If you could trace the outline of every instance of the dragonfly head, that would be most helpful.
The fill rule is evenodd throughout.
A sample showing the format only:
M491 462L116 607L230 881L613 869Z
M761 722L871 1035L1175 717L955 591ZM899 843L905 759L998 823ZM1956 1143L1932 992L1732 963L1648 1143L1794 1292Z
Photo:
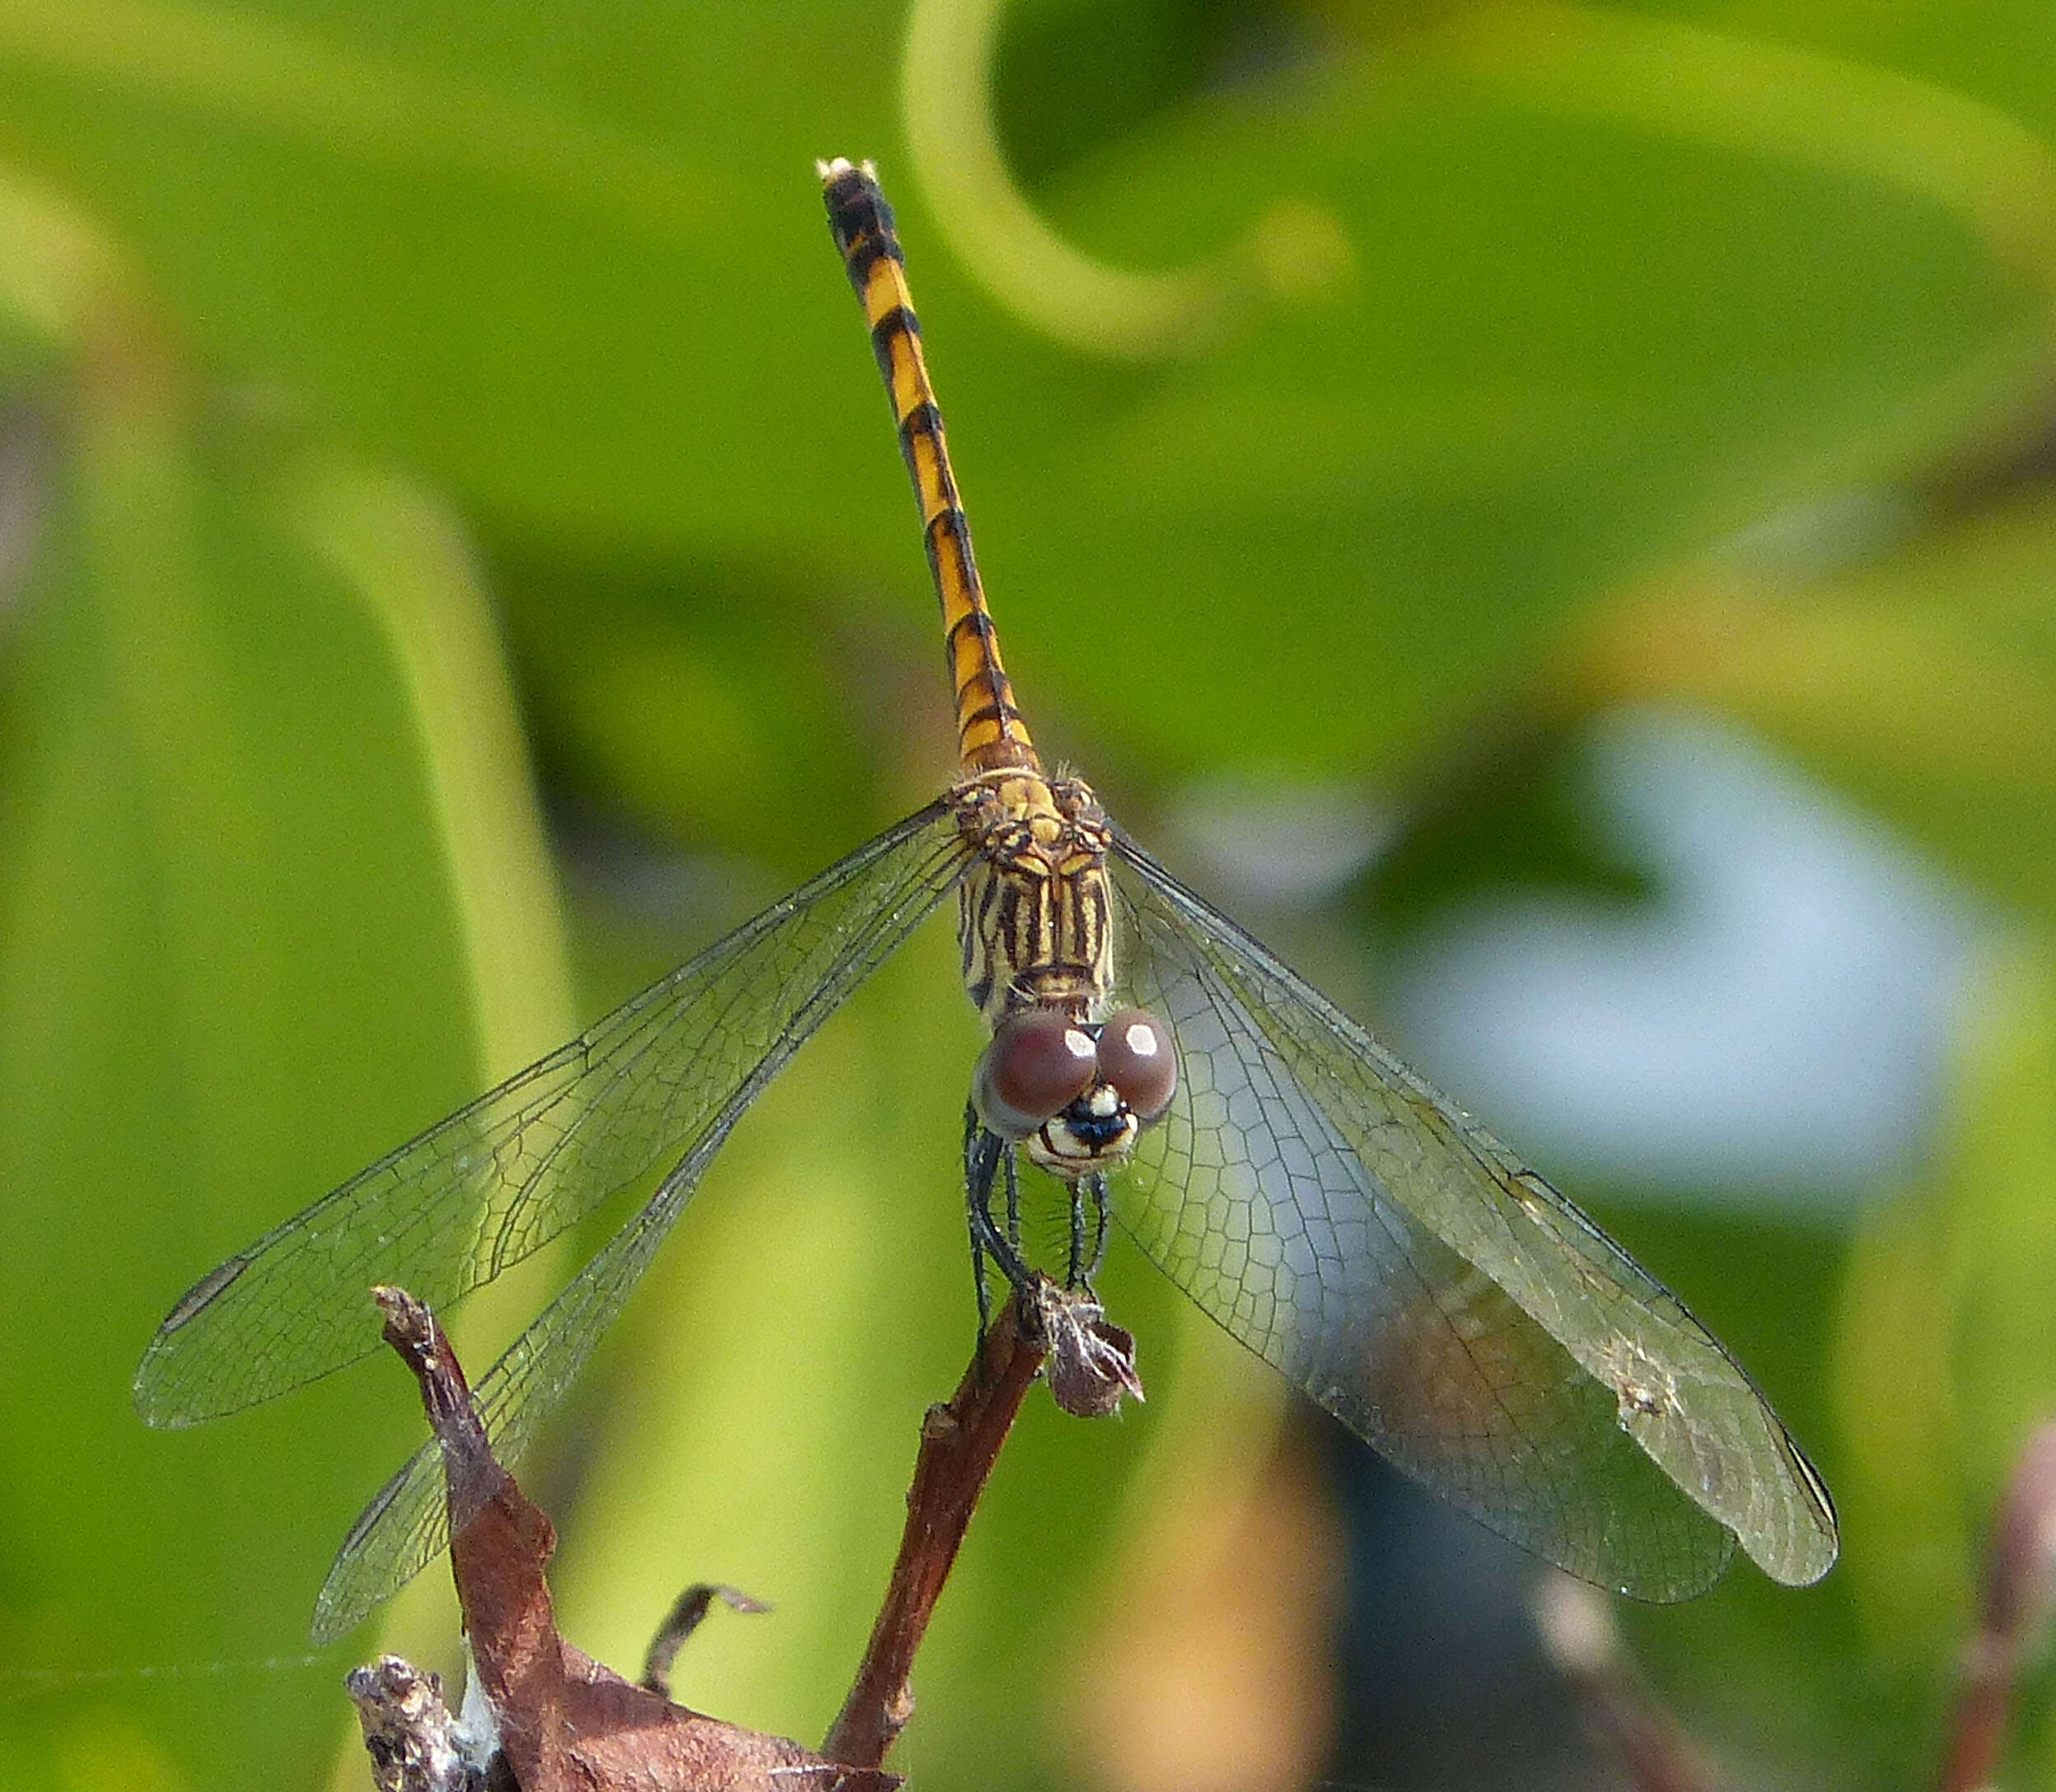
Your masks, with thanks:
M1177 1066L1167 1028L1143 1009L1124 1009L1096 1024L1077 1019L1062 1008L1042 1006L1025 1010L1002 1020L979 1062L973 1087L973 1102L984 1125L1002 1137L1025 1146L1031 1162L1067 1181L1105 1169L1125 1156L1140 1131L1166 1111L1176 1088Z

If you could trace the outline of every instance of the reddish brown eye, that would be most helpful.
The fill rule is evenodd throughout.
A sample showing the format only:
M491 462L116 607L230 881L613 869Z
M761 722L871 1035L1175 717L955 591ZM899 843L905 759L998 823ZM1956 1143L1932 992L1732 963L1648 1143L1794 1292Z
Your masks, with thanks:
M1096 1080L1096 1049L1092 1038L1059 1010L1032 1009L1002 1023L981 1057L974 1081L973 1099L982 1121L993 1132L1008 1138L1025 1138L1082 1094Z
M1130 1111L1145 1124L1159 1118L1168 1107L1176 1088L1177 1065L1167 1029L1147 1010L1130 1008L1110 1016L1100 1029L1097 1051L1098 1076L1114 1087Z

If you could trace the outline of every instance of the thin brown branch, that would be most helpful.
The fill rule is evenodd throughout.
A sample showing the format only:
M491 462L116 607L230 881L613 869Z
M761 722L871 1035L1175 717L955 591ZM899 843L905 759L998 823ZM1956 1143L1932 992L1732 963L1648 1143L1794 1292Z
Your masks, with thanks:
M820 1752L827 1757L857 1766L879 1767L910 1716L914 1703L909 1681L914 1657L1002 1445L1044 1360L1045 1346L1020 1300L1009 1300L984 1336L951 1401L930 1408L925 1418L902 1539L885 1595L853 1684Z
M384 1662L353 1681L368 1746L393 1792L469 1792L488 1771L510 1772L526 1792L746 1792L816 1785L843 1792L885 1792L900 1783L881 1764L912 1713L911 1666L981 1495L1026 1394L1046 1362L1059 1407L1079 1416L1103 1416L1141 1392L1130 1335L1110 1323L1089 1292L1065 1290L1043 1277L1010 1301L985 1336L952 1401L927 1414L900 1548L862 1665L823 1752L718 1721L669 1701L671 1661L717 1597L747 1611L763 1608L729 1589L703 1585L686 1589L652 1644L642 1685L632 1684L579 1651L557 1632L545 1570L556 1542L549 1522L496 1458L454 1353L427 1307L396 1288L374 1290L386 1321L385 1336L414 1373L441 1450L452 1533L451 1557L477 1686L489 1720L484 1735L451 1719L433 1682L398 1661Z
M1960 1687L1940 1778L1938 1792L1974 1792L1992 1784L2003 1754L2018 1678L2041 1646L2056 1586L2056 1421L2037 1431L2021 1455L2001 1505L1993 1536L1978 1629L1965 1648Z
M1091 1297L1064 1291L1044 1279L1028 1298L1016 1294L991 1324L951 1402L931 1407L925 1418L903 1537L885 1598L855 1681L820 1752L829 1759L857 1767L878 1768L913 1713L910 1677L914 1659L1000 1450L1045 1359L1051 1358L1052 1386L1065 1409L1080 1416L1099 1416L1113 1411L1124 1394L1142 1395L1133 1364L1133 1338L1107 1322Z

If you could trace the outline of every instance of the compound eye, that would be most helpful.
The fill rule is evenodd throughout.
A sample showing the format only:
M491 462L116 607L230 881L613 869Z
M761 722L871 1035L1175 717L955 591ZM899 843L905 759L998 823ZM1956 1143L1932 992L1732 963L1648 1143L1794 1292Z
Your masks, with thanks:
M1145 1124L1157 1119L1166 1110L1176 1090L1177 1061L1166 1027L1146 1010L1130 1008L1110 1015L1100 1029L1097 1050L1098 1075L1113 1086L1131 1113Z
M973 1099L981 1119L993 1132L1012 1140L1026 1137L1084 1094L1096 1080L1097 1059L1093 1038L1061 1011L1046 1009L1029 1010L1002 1021L981 1057L974 1080Z

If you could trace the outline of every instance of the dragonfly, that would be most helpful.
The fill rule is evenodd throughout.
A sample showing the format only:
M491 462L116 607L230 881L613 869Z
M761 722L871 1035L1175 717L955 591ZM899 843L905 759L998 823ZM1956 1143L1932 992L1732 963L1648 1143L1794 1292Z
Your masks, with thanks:
M864 313L917 499L943 628L961 763L948 789L559 1048L366 1169L208 1274L171 1309L140 1365L134 1400L151 1425L177 1427L240 1410L331 1373L376 1347L366 1291L390 1282L443 1307L537 1250L617 1192L654 1175L654 1191L492 1366L474 1395L501 1460L516 1460L614 1319L743 1113L830 1013L953 894L967 992L992 1032L972 1073L965 1132L966 1211L982 1318L988 1266L1018 1289L1031 1280L1019 1221L1022 1165L1054 1178L1070 1198L1067 1286L1087 1290L1113 1222L1213 1319L1409 1476L1514 1543L1589 1582L1651 1602L1684 1599L1711 1586L1739 1548L1781 1584L1809 1584L1836 1559L1838 1524L1825 1485L1745 1370L1683 1304L1553 1186L1125 833L1082 779L1044 770L1003 666L908 289L896 223L869 165L819 164L833 236ZM347 1537L316 1602L317 1639L349 1629L445 1547L452 1523L432 1443L382 1488Z

